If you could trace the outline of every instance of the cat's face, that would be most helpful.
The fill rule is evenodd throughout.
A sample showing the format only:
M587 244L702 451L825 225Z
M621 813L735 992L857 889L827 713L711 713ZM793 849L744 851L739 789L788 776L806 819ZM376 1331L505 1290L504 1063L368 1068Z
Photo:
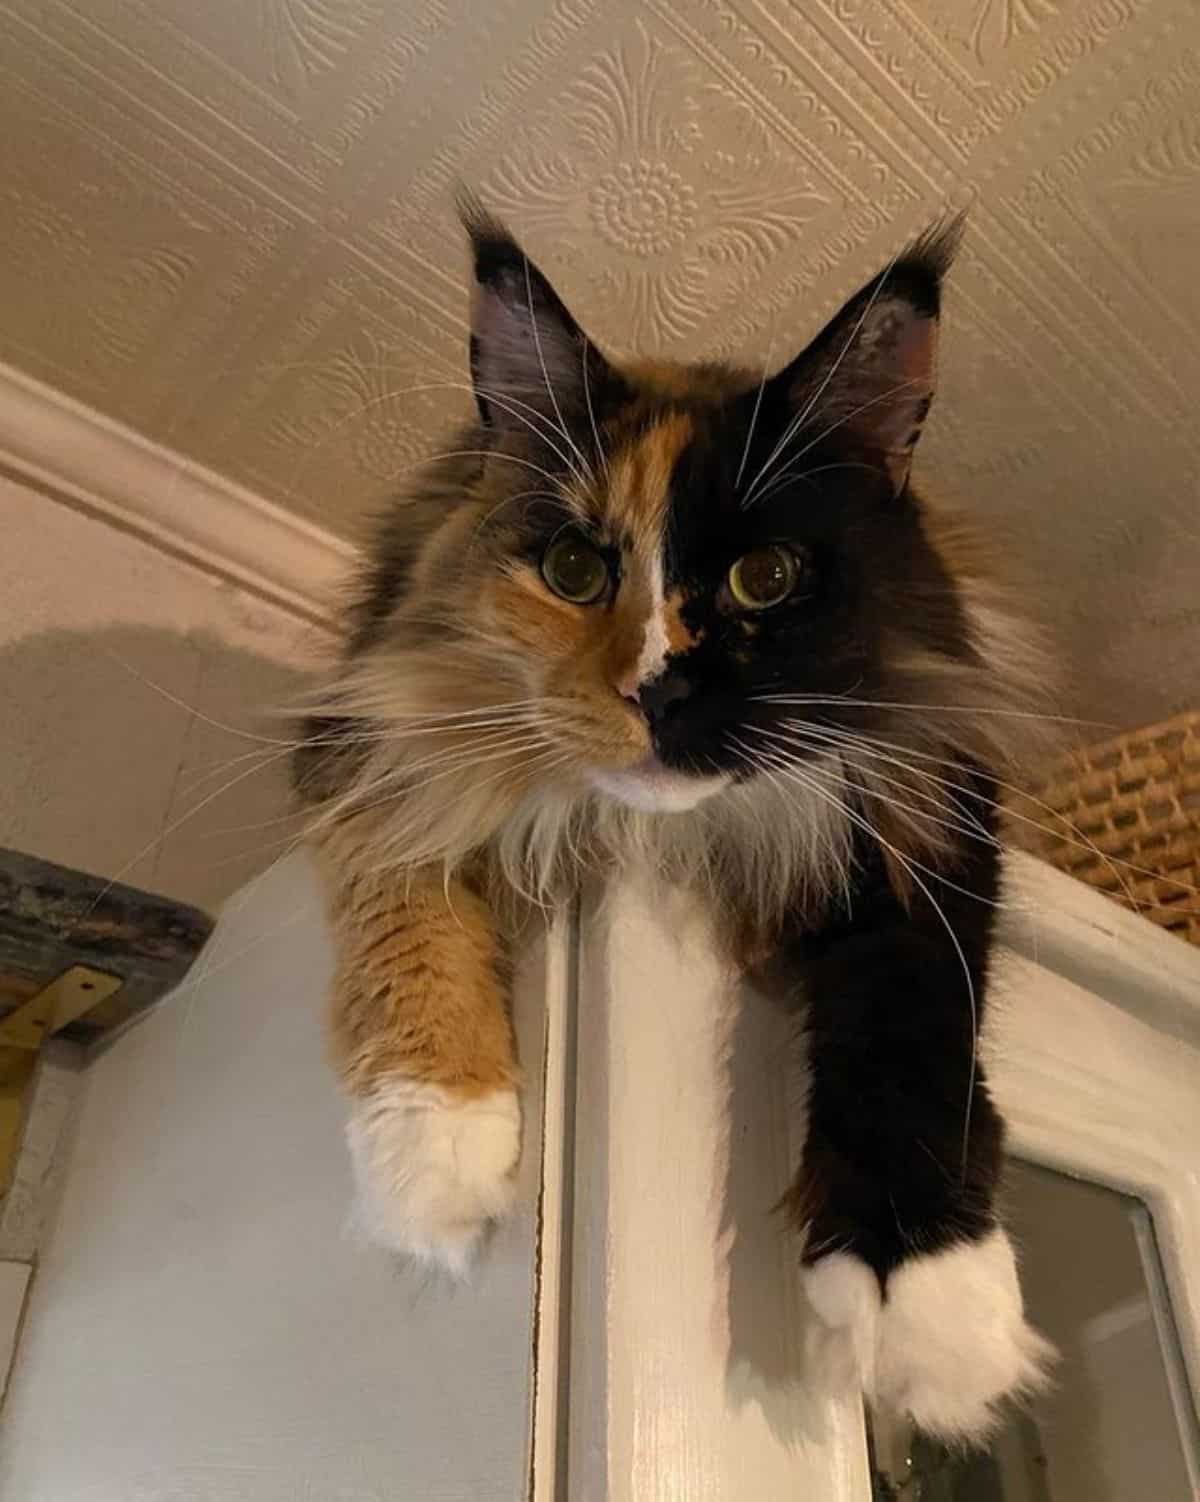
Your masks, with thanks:
M911 694L904 675L921 658L970 651L954 583L929 540L907 485L909 459L932 394L938 287L945 249L927 248L899 261L848 304L804 354L771 380L711 367L613 368L584 336L544 279L501 230L484 221L473 226L477 278L471 364L491 455L481 463L476 504L442 532L420 580L454 602L445 619L462 623L475 646L490 642L493 702L534 702L543 736L562 752L547 775L571 779L639 810L683 811L799 747L797 721L804 721L803 755L814 756L847 701L891 702Z
M941 814L925 817L930 789L895 795L915 767L947 766L946 755L987 756L1005 726L1012 681L1021 670L1010 616L908 487L910 458L933 393L939 283L950 245L933 238L897 260L844 307L805 351L770 379L719 367L616 367L588 340L545 280L503 231L481 217L470 225L476 264L470 363L481 419L390 514L374 556L324 738L314 742L307 786L320 787L322 761L355 746L353 785L333 779L355 803L384 812L386 859L407 863L460 859L494 838L511 879L541 888L596 835L604 846L685 841L699 860L733 848L754 865L757 901L844 838L848 805L870 780L892 816L936 840Z

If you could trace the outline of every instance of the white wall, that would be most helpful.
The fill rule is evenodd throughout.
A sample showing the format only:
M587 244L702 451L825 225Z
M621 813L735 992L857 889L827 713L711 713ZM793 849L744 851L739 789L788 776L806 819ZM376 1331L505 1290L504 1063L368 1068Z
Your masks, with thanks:
M270 765L256 754L278 750L252 737L290 735L289 723L268 720L268 712L296 694L303 670L324 646L320 633L285 612L195 569L160 550L7 478L0 479L0 844L211 908L285 847L290 825L276 822L287 811L282 757ZM198 716L236 727L232 734Z
M341 1106L323 1059L321 1021L331 962L316 880L303 856L285 862L230 905L194 978L92 1063L58 1220L35 1284L0 1443L0 1502L515 1502L524 1496L542 1036L541 950L531 954L518 984L518 1032L531 1091L520 1214L497 1239L475 1285L455 1290L426 1283L348 1235L349 1175L341 1134Z

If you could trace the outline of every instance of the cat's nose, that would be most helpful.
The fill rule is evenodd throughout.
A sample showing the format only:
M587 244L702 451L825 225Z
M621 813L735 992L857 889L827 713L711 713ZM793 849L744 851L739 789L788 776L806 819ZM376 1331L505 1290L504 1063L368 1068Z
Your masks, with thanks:
M648 721L653 725L661 721L670 709L688 698L692 691L690 681L681 673L670 671L642 685L638 694L638 701Z

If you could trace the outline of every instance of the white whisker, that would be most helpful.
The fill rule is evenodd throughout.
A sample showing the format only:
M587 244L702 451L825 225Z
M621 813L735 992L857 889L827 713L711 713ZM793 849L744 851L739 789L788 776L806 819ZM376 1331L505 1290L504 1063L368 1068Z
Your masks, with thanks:
M866 411L882 402L893 398L902 391L922 383L914 378L903 381L843 414L797 452L793 457L797 461L816 447L835 431ZM746 499L743 510L754 504L759 495L757 480Z
M742 478L748 459L766 386L778 329L777 324L772 333L760 382L757 391L741 459L735 477L734 490L740 489Z
M799 694L760 694L751 697L757 702L791 705L804 705L834 707L845 706L920 712L979 714L1079 725L1102 726L1104 722L1084 720L1075 717L990 705L945 704L866 699L843 696Z
M1130 908L1135 911L1152 909L1160 905L1137 899L1118 866L1139 875L1149 876L1174 886L1180 890L1200 895L1200 888L1179 879L1106 853L1064 814L1018 785L1007 781L989 771L988 777L998 787L1038 807L1059 825L1073 832L1066 835L1061 828L1053 828L1011 807L989 799L977 790L929 773L922 774L932 781L996 809L1001 814L1088 852L1105 864L1120 888ZM904 750L906 755L933 764L964 772L962 763L911 748L898 748L892 742L854 732L854 739ZM1188 912L1172 905L1174 911Z
M586 407L596 449L605 478L610 478L610 469L606 452L599 433L590 390L589 367L589 346L587 340L582 340L581 346L582 381Z
M760 732L783 745L827 752L832 747L838 750L848 770L855 769L862 781L850 784L867 797L910 815L919 825L940 828L1000 849L1000 842L954 800L944 794L924 793L902 780L863 766L852 755L856 748L837 741L835 737L804 739L769 731ZM879 782L902 789L905 793L936 809L936 813L912 804L880 791L874 784ZM947 807L949 802L963 815L957 818Z
M762 478L801 428L818 403L839 369L858 336L884 287L899 257L898 251L884 269L842 348L817 390L801 412L791 422L752 481L750 489L752 495Z
M569 432L550 379L543 351L539 327L533 304L530 264L527 256L523 257L527 298L527 305L538 359L546 389L558 423L559 432L578 458L582 467L578 472L581 478L594 482L594 476L585 456Z

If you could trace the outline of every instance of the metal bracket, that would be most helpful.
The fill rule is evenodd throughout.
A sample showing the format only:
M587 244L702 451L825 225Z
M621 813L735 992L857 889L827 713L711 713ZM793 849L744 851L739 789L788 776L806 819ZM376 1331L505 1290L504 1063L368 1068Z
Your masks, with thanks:
M115 993L123 983L123 978L83 965L72 965L21 1006L0 1020L0 1047L37 1050L43 1040Z
M124 979L84 965L74 965L0 1021L0 1195L7 1190L20 1141L26 1091L36 1067L37 1051L44 1040L120 990Z

